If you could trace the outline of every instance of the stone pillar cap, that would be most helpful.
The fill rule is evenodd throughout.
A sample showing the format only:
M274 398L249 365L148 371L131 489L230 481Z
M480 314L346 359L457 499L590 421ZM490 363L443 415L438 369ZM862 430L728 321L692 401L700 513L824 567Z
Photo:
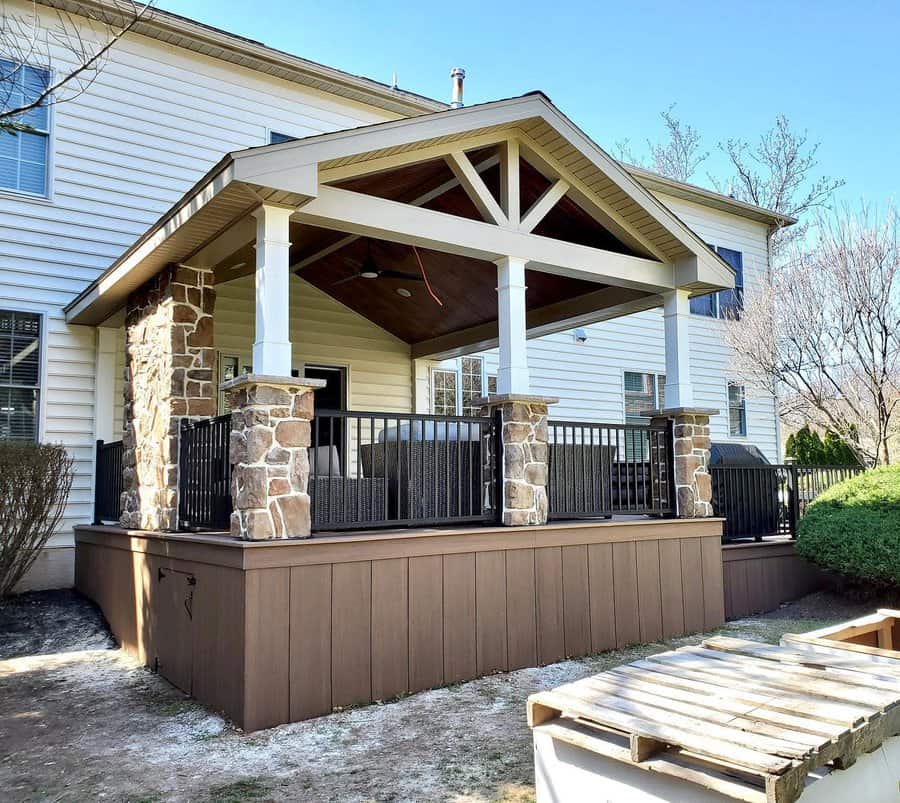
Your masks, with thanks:
M645 417L671 417L683 415L693 415L712 416L720 414L720 410L715 408L693 407L676 407L672 408L656 409L645 411L641 411L639 415Z
M521 394L512 393L508 394L493 394L473 400L472 406L490 406L508 403L543 404L550 405L560 402L559 398L537 395Z
M219 386L222 391L231 390L250 385L261 385L281 387L302 388L314 390L324 388L327 384L326 380L302 377L256 374L251 373L241 375L225 382Z

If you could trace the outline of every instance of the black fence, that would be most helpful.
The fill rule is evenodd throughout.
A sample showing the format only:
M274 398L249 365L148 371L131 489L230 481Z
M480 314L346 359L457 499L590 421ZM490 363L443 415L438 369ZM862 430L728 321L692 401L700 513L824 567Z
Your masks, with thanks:
M230 483L231 471L229 456L229 444L231 428L231 414L226 414L215 418L194 420L182 419L180 431L179 464L179 528L189 530L213 529L218 530L229 529L232 504Z
M790 464L784 465L736 466L714 466L710 468L714 511L716 515L725 518L723 541L736 541L746 539L760 540L768 535L796 535L797 523L812 500L833 485L863 472L863 468L856 466L803 466Z
M99 439L96 443L94 506L94 524L109 523L118 523L121 512L121 496L123 489L123 444L121 440L107 443Z
M674 476L671 428L666 425L605 424L562 421L550 421L548 428L548 490L550 519L608 517L617 514L654 515L665 516L674 514Z
M315 414L311 428L309 495L311 499L311 519L313 531L355 529L400 525L420 525L493 521L497 519L495 446L498 442L495 421L488 417L413 415L366 412L322 411Z

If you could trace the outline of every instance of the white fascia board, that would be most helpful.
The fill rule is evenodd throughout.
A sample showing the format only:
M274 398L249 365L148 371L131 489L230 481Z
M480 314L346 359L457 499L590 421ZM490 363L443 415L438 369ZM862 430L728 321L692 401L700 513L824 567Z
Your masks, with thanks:
M103 274L65 308L66 322L79 323L79 319L92 305L126 279L139 264L150 256L176 232L218 196L233 180L233 165L227 160L191 190L185 198L174 207Z

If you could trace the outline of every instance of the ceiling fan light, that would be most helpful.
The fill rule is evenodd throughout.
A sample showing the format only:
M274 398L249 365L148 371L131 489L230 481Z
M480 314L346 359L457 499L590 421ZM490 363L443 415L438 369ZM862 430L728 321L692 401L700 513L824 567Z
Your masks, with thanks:
M408 289L401 287L395 289L395 292L400 296L404 298L409 298L413 295Z
M363 270L360 274L361 277L367 279L374 279L378 278L379 274L376 270Z

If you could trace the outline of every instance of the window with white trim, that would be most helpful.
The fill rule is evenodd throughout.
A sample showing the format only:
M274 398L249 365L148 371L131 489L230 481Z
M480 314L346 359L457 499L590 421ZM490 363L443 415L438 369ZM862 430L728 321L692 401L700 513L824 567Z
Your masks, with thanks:
M664 397L665 375L650 373L644 373L624 371L624 401L626 424L641 424L648 423L650 419L640 414L649 410L660 409L664 407Z
M656 374L624 371L624 403L626 424L640 425L649 423L649 418L641 414L650 410L661 409L664 405L664 394L665 376ZM644 438L641 432L625 431L625 457L629 460L646 460L649 456L649 444Z
M741 252L726 248L709 245L720 257L735 270L735 287L731 290L725 290L701 296L695 297L690 300L690 311L695 314L724 319L739 318L743 307L744 280L743 275L743 256Z
M457 368L432 368L431 373L431 385L432 413L438 415L456 415L475 416L480 415L480 407L472 403L477 399L497 392L497 379L496 375L486 373L483 357L464 357L459 360Z
M432 381L432 413L436 415L456 415L459 396L457 389L458 374L455 370L433 369L431 373Z
M729 381L727 387L728 403L729 435L732 437L743 437L747 435L747 422L746 399L744 386L738 383Z
M50 108L45 102L16 118L15 123L22 125L22 130L10 131L6 130L0 131L0 189L42 196L48 195L50 139ZM20 108L36 100L49 87L50 71L0 59L0 101L4 111Z
M41 386L41 315L34 313L0 310L0 439L36 441L38 437L39 409Z

